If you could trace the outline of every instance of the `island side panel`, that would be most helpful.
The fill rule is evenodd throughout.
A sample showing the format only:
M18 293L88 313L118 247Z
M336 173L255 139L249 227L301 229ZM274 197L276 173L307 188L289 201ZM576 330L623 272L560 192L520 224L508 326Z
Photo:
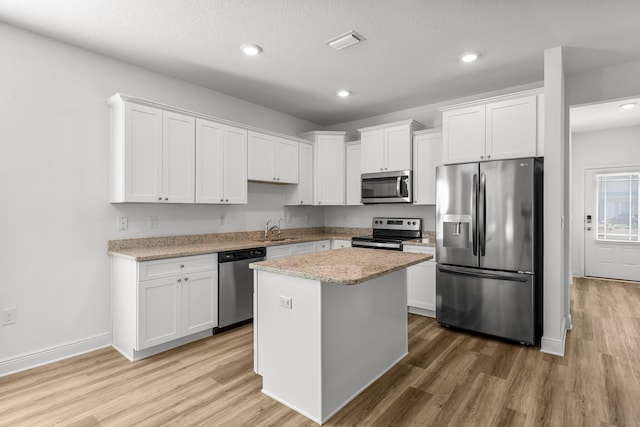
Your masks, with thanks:
M327 420L341 408L394 365L408 353L408 327L406 274L407 270L403 269L357 285L347 286L322 283L322 397L323 407L322 414L323 422Z
M320 423L321 411L321 381L320 282L302 278L277 274L264 271L257 271L256 291L257 315L253 322L257 325L257 335L258 369L263 378L263 392L315 421ZM291 308L281 307L281 297L291 298Z

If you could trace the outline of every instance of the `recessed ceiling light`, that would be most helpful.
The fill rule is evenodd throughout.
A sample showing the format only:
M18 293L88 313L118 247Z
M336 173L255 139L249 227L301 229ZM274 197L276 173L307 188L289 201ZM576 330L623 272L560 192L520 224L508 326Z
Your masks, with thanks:
M464 54L460 56L460 58L463 62L467 63L475 61L479 56L479 54L475 52L467 52L469 53L464 53Z
M631 109L636 107L637 103L633 102L629 103L626 103L619 106L620 108L625 109Z
M348 90L339 90L338 92L337 90L337 95L344 98L350 96L351 92Z
M259 45L251 43L249 43L241 45L241 49L245 54L250 56L254 56L262 52L262 48Z

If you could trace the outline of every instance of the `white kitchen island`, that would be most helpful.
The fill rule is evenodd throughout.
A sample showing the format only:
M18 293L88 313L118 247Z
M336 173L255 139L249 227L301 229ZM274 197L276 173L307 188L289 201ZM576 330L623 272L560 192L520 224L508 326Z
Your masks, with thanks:
M406 355L408 351L406 267L428 260L432 255L358 248L345 248L336 250L309 254L250 264L254 271L254 366L256 373L263 377L263 392L321 425Z

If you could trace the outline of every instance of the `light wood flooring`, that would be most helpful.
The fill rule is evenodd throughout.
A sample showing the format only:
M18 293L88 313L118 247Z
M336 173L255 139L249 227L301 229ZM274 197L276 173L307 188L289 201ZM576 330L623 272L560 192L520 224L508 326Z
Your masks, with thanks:
M640 284L577 278L571 289L574 329L567 334L565 358L543 354L538 349L443 329L433 319L409 315L409 355L333 417L326 426L393 426L397 425L470 426L635 426L640 425ZM261 378L252 371L252 325L245 326L136 363L129 362L112 349L105 349L9 376L0 379L0 426L94 425L115 426L310 426L316 424L261 393Z

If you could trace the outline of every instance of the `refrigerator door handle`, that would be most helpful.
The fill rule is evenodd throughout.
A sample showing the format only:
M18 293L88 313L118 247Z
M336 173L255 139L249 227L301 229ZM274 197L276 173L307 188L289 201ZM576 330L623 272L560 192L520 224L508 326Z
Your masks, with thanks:
M494 274L483 272L471 272L466 269L462 269L454 267L448 266L438 265L438 269L440 272L464 276L471 277L484 278L496 280L511 281L521 282L526 283L529 281L529 277L517 277L512 275L508 275Z
M473 188L471 192L471 198L472 196L471 205L472 203L471 210L472 215L471 222L471 227L472 245L473 255L476 256L477 254L477 234L476 230L477 220L477 199L478 179L478 175L474 173L473 178Z
M486 177L483 172L480 177L478 214L479 216L479 237L480 255L485 257L486 249Z

